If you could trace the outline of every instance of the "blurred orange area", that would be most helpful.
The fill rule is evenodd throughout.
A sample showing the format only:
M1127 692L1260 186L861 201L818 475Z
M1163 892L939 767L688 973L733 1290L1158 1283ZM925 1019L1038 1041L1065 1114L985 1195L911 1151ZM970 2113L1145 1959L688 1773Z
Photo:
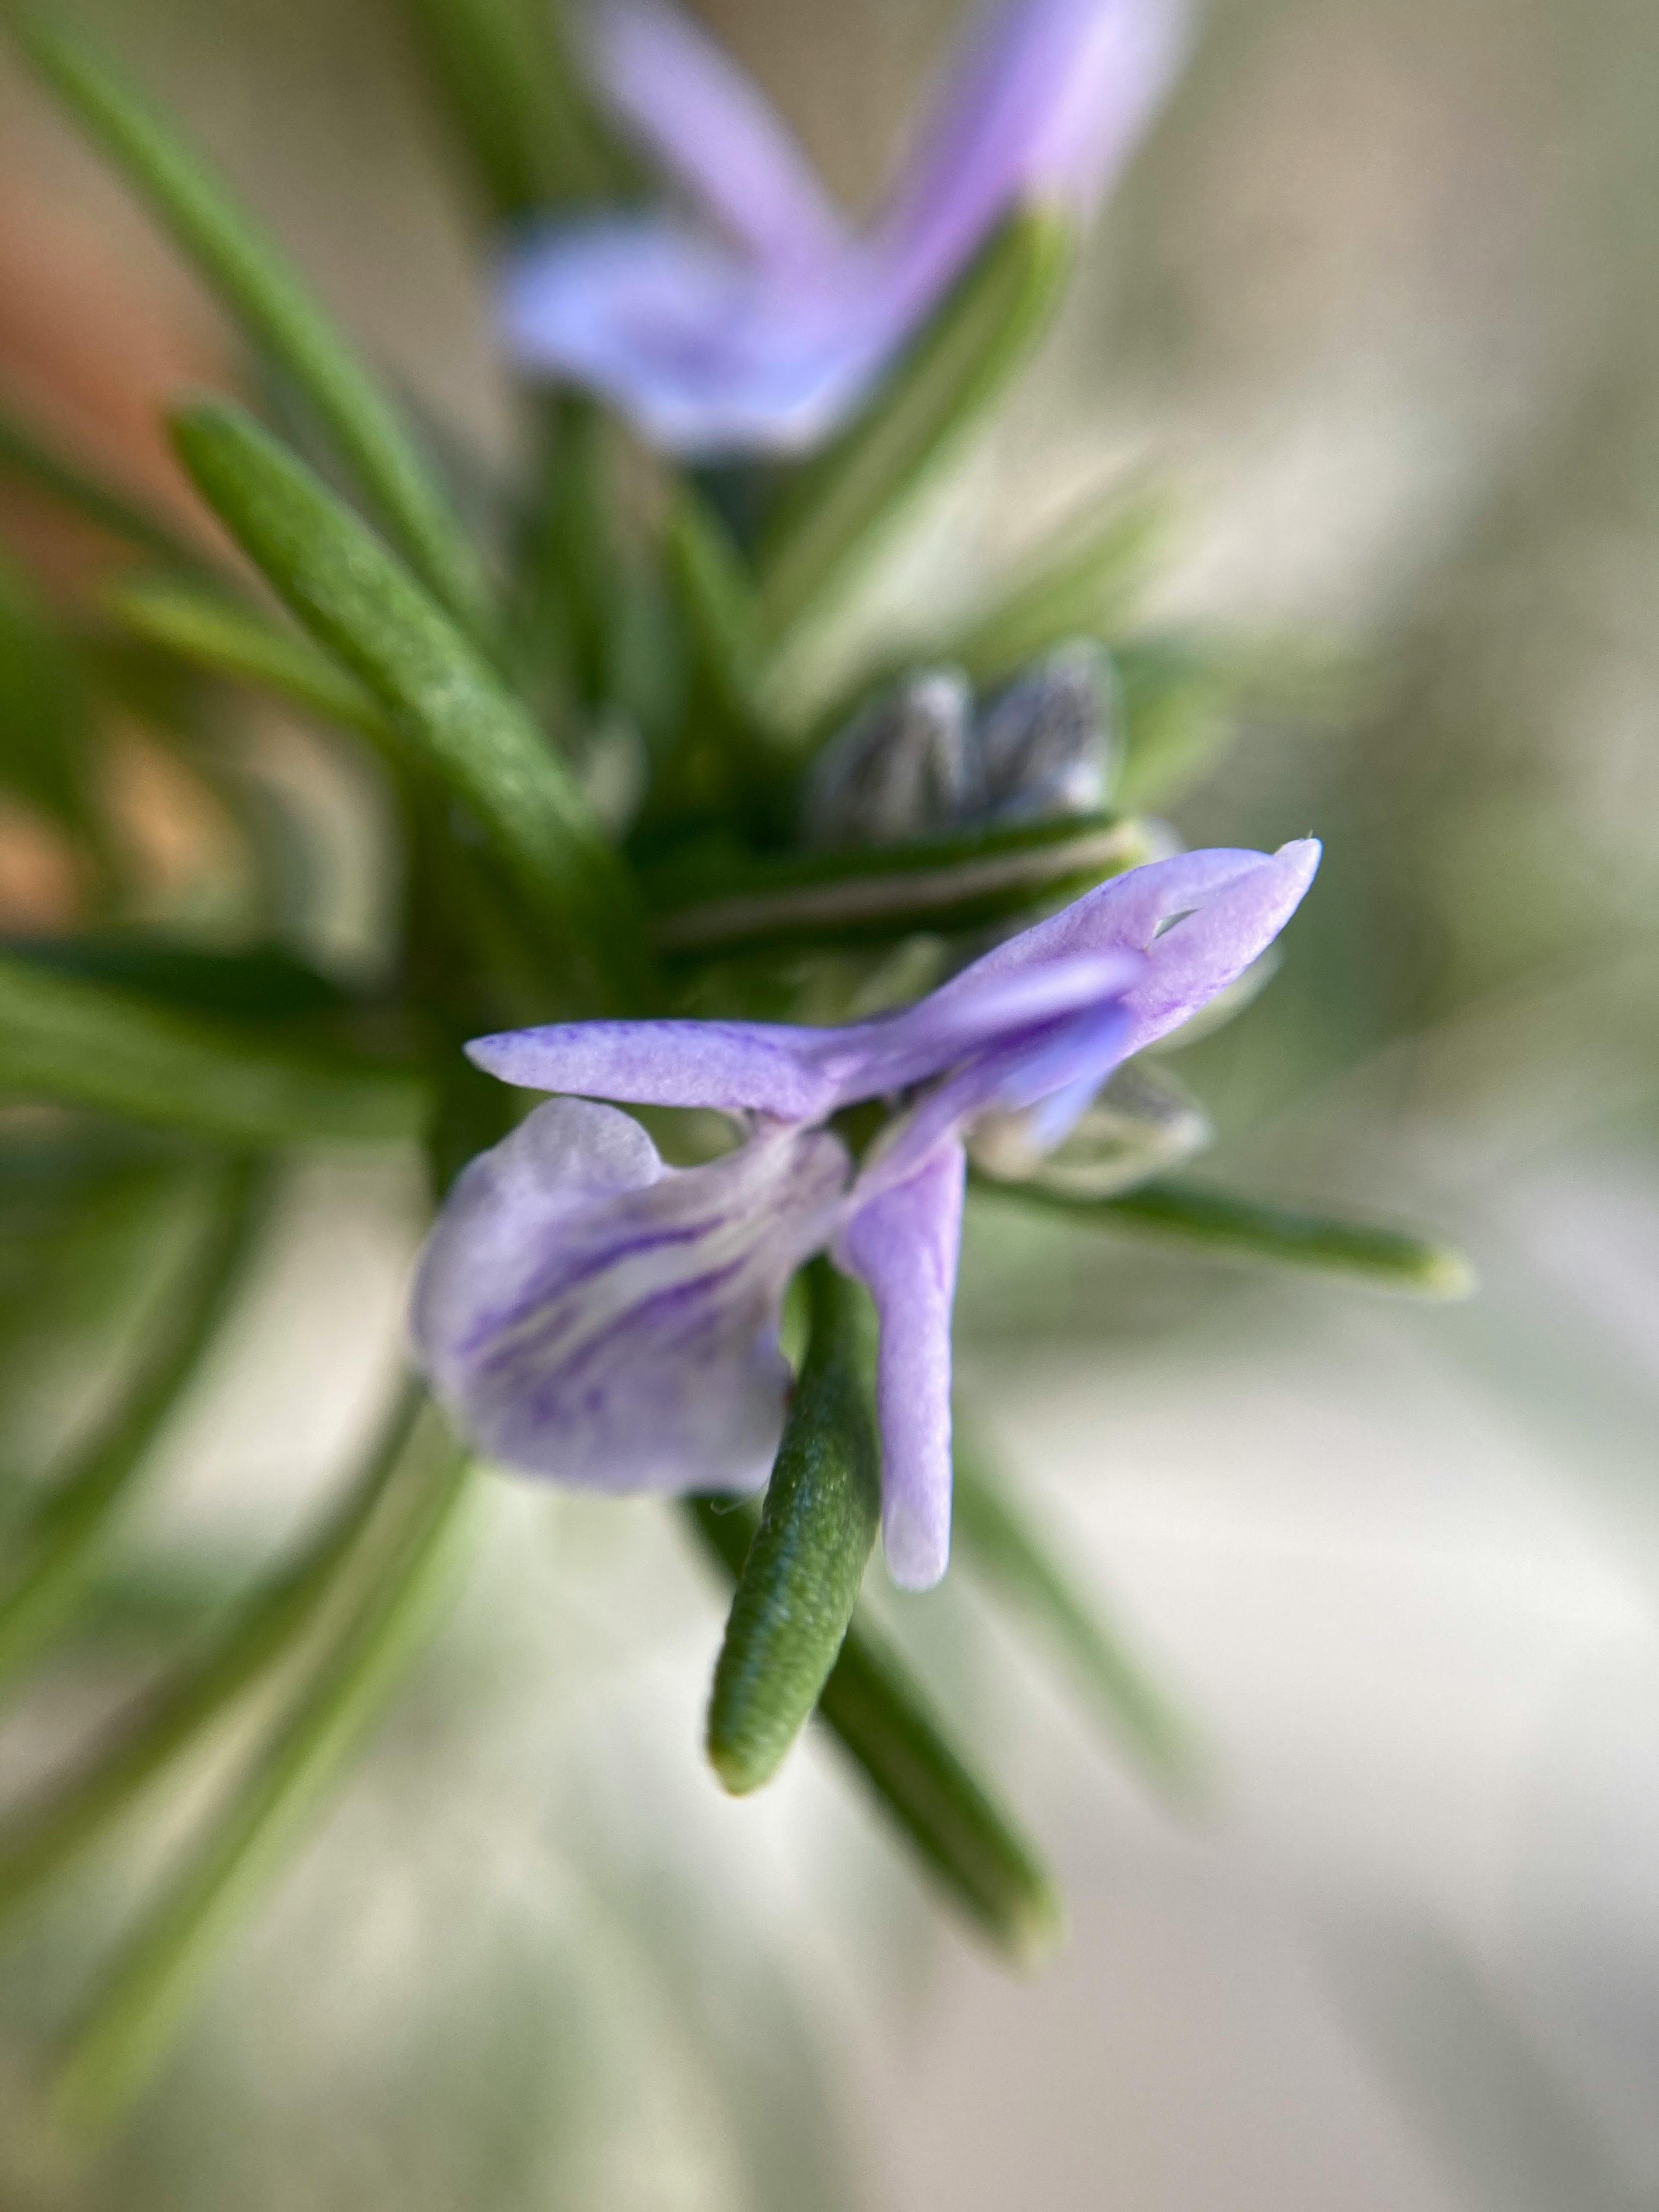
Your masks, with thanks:
M226 352L205 310L157 252L108 233L78 209L52 198L27 178L0 172L0 404L14 410L63 449L191 527L201 528L200 510L168 451L159 411L183 386L227 380ZM82 594L107 565L112 548L106 537L16 484L0 483L0 514L7 537L40 583L54 593Z
M137 223L108 220L16 167L0 171L0 405L64 458L211 544L216 538L168 449L161 411L184 387L228 382L228 354L208 310ZM101 731L98 777L100 804L128 891L146 908L188 905L198 885L224 866L228 831L221 811L189 773L125 724ZM74 625L93 616L96 591L126 552L115 539L27 483L0 473L0 537L23 571L29 592L58 606ZM86 861L47 823L9 804L0 811L0 931L30 933L71 929L83 918L89 884Z
M21 935L60 932L73 926L82 891L79 871L65 842L26 810L0 799L0 934Z

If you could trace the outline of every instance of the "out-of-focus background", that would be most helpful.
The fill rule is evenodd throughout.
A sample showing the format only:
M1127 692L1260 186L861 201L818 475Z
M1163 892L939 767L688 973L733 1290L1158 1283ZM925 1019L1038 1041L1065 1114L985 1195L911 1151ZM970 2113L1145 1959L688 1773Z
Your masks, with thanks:
M1460 1237L1484 1279L1470 1305L1423 1309L988 1219L969 1241L958 1331L966 1395L1012 1470L1200 1730L1212 1779L1200 1817L1164 1812L963 1588L889 1607L1058 1862L1075 1918L1060 1963L1030 1985L1006 1982L945 1927L816 1745L761 1803L722 1801L696 1753L719 1601L659 1510L501 1493L465 1599L367 1764L230 1955L159 2094L95 2169L62 2168L25 2119L31 2036L58 2011L125 1875L80 1884L0 1961L0 2203L33 2208L732 2208L1179 2212L1625 2212L1659 2193L1659 14L1643 0L1214 0L1189 76L1098 232L1062 330L1004 426L940 495L886 587L902 610L921 574L963 590L1090 489L1152 477L1179 495L1158 611L1235 629L1273 672L1238 745L1170 811L1189 842L1327 841L1325 871L1257 1007L1179 1062L1221 1125L1214 1172L1249 1188L1420 1218ZM76 9L178 112L434 417L507 452L468 206L391 0L92 0ZM296 1523L371 1419L398 1337L415 1196L395 1172L321 1166L294 1188L281 1260L151 1495L149 1540L235 1561ZM159 393L225 373L213 319L146 230L29 94L0 82L0 373L164 483L144 423ZM848 198L867 198L955 13L940 0L708 0L706 15L757 70ZM176 911L203 836L179 830L161 767L134 740L132 831ZM24 822L0 823L0 903L8 920L51 921L71 895ZM329 925L349 953L382 895L340 793ZM250 773L316 783L299 733L253 736ZM64 589L84 588L84 548L38 544ZM51 1424L51 1376L33 1375L15 1419Z

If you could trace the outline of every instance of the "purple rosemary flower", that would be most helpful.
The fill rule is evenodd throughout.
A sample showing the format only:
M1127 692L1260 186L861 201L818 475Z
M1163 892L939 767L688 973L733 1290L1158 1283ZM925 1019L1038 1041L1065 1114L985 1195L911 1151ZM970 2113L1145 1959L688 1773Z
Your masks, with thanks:
M600 0L592 43L596 76L614 111L686 196L686 211L595 216L550 227L509 259L501 297L507 347L526 368L576 381L611 398L659 447L695 457L808 450L834 431L1006 213L1018 204L1047 204L1082 217L1127 161L1169 85L1184 47L1184 0L995 0L959 62L887 204L862 231L848 225L756 87L701 29L665 0Z
M1033 1160L1062 1141L1115 1066L1192 1016L1261 955L1299 904L1318 865L1318 844L1304 840L1277 853L1205 850L1133 870L1008 941L905 1011L843 1029L696 1021L590 1022L507 1033L468 1047L475 1063L512 1085L561 1093L465 1172L432 1232L416 1287L412 1327L418 1358L439 1396L480 1449L517 1470L606 1491L750 1491L764 1481L778 1443L789 1377L777 1343L781 1295L797 1267L821 1249L870 1288L878 1316L878 1410L883 1444L883 1539L896 1581L925 1589L945 1571L950 1522L950 1331L965 1174L964 1137L981 1119L1013 1120ZM716 1109L741 1118L744 1140L712 1164L671 1169L636 1122L596 1100ZM830 1121L843 1107L877 1097L893 1103L891 1117L857 1163Z

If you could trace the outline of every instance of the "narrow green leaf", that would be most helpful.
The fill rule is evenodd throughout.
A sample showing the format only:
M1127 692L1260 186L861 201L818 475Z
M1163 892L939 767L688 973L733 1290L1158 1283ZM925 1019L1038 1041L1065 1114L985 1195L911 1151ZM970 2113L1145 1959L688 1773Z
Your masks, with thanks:
M627 182L627 166L599 124L572 54L564 8L553 0L405 0L435 93L447 106L459 140L470 155L495 216L509 221L620 189Z
M1131 1748L1158 1784L1177 1798L1190 1799L1200 1778L1200 1761L1189 1726L1103 1619L1097 1603L1087 1601L964 1434L959 1418L956 1425L952 1523L955 1545L968 1565L1028 1619L1073 1671L1107 1723Z
M1236 737L1241 719L1237 688L1216 655L1200 642L1172 636L1132 639L1114 653L1121 690L1127 751L1116 793L1121 804L1135 810L1170 805L1206 774Z
M887 942L919 932L948 934L975 930L1042 906L1058 905L1149 857L1142 825L1102 814L1017 824L902 845L805 853L765 860L720 852L660 869L647 879L656 943L664 954L676 959L746 953L829 950Z
M353 1571L383 1515L388 1492L398 1476L423 1399L417 1389L404 1389L379 1442L345 1498L292 1564L240 1605L198 1656L149 1694L94 1751L78 1770L0 1828L0 1920L3 1918L106 1832L181 1752L195 1741L247 1688L279 1664L308 1632L343 1577Z
M398 741L399 764L464 802L540 941L540 950L588 1000L613 1006L646 999L649 989L648 959L628 875L563 766L488 665L383 544L248 415L228 403L204 402L184 411L174 424L178 447L203 494L307 630L361 679L379 701Z
M1220 1190L1179 1182L1151 1182L1127 1194L1101 1199L1073 1197L1033 1184L998 1183L975 1177L976 1189L1086 1224L1179 1244L1220 1256L1265 1261L1348 1276L1379 1285L1440 1300L1457 1300L1472 1294L1477 1281L1468 1260L1452 1246L1401 1231L1239 1197Z
M1009 678L1030 661L1078 636L1113 640L1127 618L1167 524L1166 502L1153 495L1115 501L1084 525L1066 529L1006 580L995 596L970 613L938 655L963 667L976 687L988 687Z
M294 270L197 160L84 39L41 14L25 8L15 25L28 58L98 145L144 199L253 343L280 362L317 410L363 492L428 590L475 635L490 634L489 594L476 553L392 402Z
M77 838L94 838L99 825L91 795L90 720L79 674L68 645L9 562L0 561L0 786L35 808L51 822Z
M52 499L111 535L191 573L207 566L204 550L191 544L171 523L146 506L137 494L106 482L92 465L64 453L46 433L0 407L0 476L9 476Z
M734 720L753 718L761 655L760 614L752 580L720 520L688 484L680 487L669 520L665 544L668 570L677 601L689 629L699 662Z
M1039 1964L1058 1942L1064 1923L1061 1904L1048 1873L951 1745L926 1696L886 1640L854 1618L818 1704L821 1717L953 1904L1003 1953L1021 1966ZM703 1542L736 1581L743 1571L756 1523L752 1511L719 1499L688 1500L687 1510Z
M438 1460L392 1557L350 1621L295 1694L248 1774L239 1783L199 1849L136 1934L72 2040L54 2090L58 2112L71 2125L91 2131L108 2124L127 2107L161 2060L222 1940L279 1866L292 1837L363 1737L428 1638L452 1578L471 1462L452 1444Z
M134 580L106 592L105 603L114 618L131 635L212 674L251 684L332 726L356 731L386 750L394 742L380 705L364 686L307 641L251 607L191 585L162 580Z
M74 1607L89 1559L167 1422L188 1390L230 1307L263 1233L270 1192L269 1171L249 1162L234 1162L224 1167L214 1193L213 1215L185 1284L168 1299L135 1382L112 1419L34 1506L22 1528L13 1532L7 1548L19 1567L0 1597L0 1683L27 1664Z
M1058 217L1030 211L1011 218L985 248L921 337L909 349L853 428L806 468L781 504L763 544L760 565L760 619L775 664L824 616L934 471L988 410L1047 328L1070 264L1071 231Z
M821 1257L806 1268L809 1340L758 1527L738 1582L714 1681L708 1724L708 1756L723 1785L733 1795L745 1795L771 1780L817 1704L847 1632L880 1520L880 1452L873 1415L874 1329L867 1294Z
M186 1012L275 1023L290 1023L337 1013L352 1004L344 989L279 945L259 945L240 951L208 948L158 932L127 930L68 939L0 940L0 957L54 974L107 985Z
M132 993L55 972L25 957L0 956L0 1097L47 1100L113 1112L162 1127L191 1131L226 1143L256 1146L408 1141L421 1135L429 1104L426 1079L415 1070L350 1058L318 1046L274 1042L256 1026L189 1014Z
M1063 1933L1063 1907L1048 1872L955 1751L895 1650L866 1625L849 1635L821 1698L821 1715L908 1838L957 1902L1015 1963L1028 1967L1042 1963Z

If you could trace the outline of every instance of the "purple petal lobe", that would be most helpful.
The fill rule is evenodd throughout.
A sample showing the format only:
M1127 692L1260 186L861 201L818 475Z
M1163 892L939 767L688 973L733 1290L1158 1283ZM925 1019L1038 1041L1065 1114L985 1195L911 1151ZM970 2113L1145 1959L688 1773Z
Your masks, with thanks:
M599 79L612 105L648 148L731 235L764 262L806 268L837 254L847 242L846 228L790 136L756 85L699 26L665 0L610 0L595 13L592 45Z
M818 1063L819 1040L839 1033L757 1024L665 1020L636 1022L596 1021L538 1028L480 1039L467 1045L468 1057L484 1071L514 1086L644 1104L758 1112L794 1122L824 1119L838 1102L835 1080Z
M918 313L952 281L1000 218L1020 198L1057 200L1085 214L1130 155L1176 74L1186 46L1187 11L1178 0L1003 0L983 19L896 194L876 240L900 289Z
M983 979L1086 955L1138 952L1146 959L1142 977L1124 993L1135 1022L1127 1051L1137 1052L1176 1027L1243 972L1269 945L1297 908L1319 866L1321 845L1311 838L1286 845L1273 856L1245 849L1214 848L1146 865L1106 883L1066 908L997 948L946 987L955 990Z
M441 1400L477 1448L507 1468L612 1492L753 1488L764 1480L779 1442L788 1372L775 1344L780 1298L793 1270L827 1239L839 1214L848 1164L840 1142L825 1133L772 1130L706 1168L665 1169L647 1134L620 1112L563 1098L538 1109L510 1138L468 1167L439 1218L421 1261L410 1322L416 1357Z
M834 1249L836 1263L866 1283L877 1307L880 1329L877 1393L883 1460L883 1534L889 1569L901 1589L924 1590L939 1581L948 1564L951 1510L951 1317L959 1249L965 1163L960 1146L941 1147L918 1176L854 1212Z
M1020 1042L1063 1018L1119 997L1145 976L1147 964L1136 953L1087 953L998 970L982 961L900 1014L847 1030L821 1033L836 1042L824 1048L827 1063L838 1079L839 1103L893 1092L948 1070L991 1045Z
M1130 1050L1138 1052L1180 1025L1243 973L1275 939L1304 898L1320 863L1321 848L1316 840L1303 840L1282 848L1261 866L1218 889L1212 898L1176 920L1156 939L1150 949L1147 976L1127 994L1125 1002L1134 1020Z
M507 258L500 283L498 319L507 349L524 368L567 378L612 398L659 447L702 458L748 451L801 452L822 441L872 380L892 345L896 310L866 256L852 248L833 260L786 273L662 217L597 217L554 228Z
M1028 1138L1040 1155L1062 1143L1099 1088L1128 1051L1133 1020L1121 998L1106 998L1035 1030L1022 1031L981 1052L921 1097L912 1108L890 1122L864 1159L855 1188L855 1200L863 1201L910 1179L943 1146L953 1144L983 1115L1028 1112Z

